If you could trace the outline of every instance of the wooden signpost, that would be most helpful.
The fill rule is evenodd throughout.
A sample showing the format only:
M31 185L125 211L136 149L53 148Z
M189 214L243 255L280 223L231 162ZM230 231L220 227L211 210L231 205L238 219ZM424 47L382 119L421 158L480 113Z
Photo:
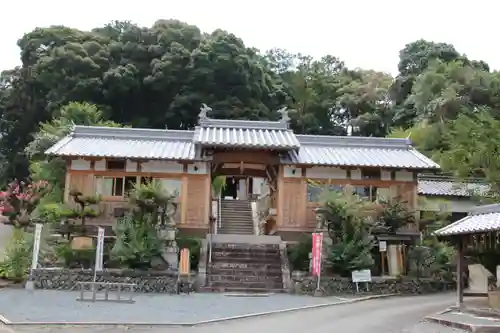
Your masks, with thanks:
M190 275L190 252L188 248L183 248L180 252L180 258L178 271L177 290L177 294L184 293L189 294L191 290Z

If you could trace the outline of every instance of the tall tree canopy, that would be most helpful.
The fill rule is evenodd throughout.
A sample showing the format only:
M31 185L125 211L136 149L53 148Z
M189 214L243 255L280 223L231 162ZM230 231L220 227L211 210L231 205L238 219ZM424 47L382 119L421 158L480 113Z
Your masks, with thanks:
M486 62L469 59L450 44L419 40L402 46L396 77L369 69L352 69L333 54L315 60L306 54L293 54L279 48L261 52L247 45L236 35L220 30L205 34L196 26L175 20L159 20L150 27L140 27L130 22L116 21L88 32L61 26L38 28L25 34L18 41L22 65L0 75L0 156L3 162L0 171L0 183L30 175L40 175L42 163L40 154L49 142L67 131L67 122L159 128L188 129L195 127L201 103L207 103L213 110L212 117L239 119L278 119L277 109L286 106L295 111L291 113L291 126L297 133L336 135L352 134L362 136L410 136L419 149L442 165L446 171L462 176L483 176L496 183L496 129L500 120L500 73L490 71Z

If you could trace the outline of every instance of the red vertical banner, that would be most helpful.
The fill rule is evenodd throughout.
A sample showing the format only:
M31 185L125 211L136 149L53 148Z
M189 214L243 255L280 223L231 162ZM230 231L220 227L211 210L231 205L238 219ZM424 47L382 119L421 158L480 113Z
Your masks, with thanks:
M313 233L312 236L312 275L315 276L320 276L321 270L322 253L322 249L323 233Z

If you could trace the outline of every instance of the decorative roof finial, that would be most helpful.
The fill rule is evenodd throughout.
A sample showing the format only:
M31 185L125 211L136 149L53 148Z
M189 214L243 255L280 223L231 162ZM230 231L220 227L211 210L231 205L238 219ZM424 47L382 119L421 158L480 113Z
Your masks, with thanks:
M276 111L282 115L282 116L280 120L281 123L288 123L291 119L288 115L289 112L294 110L288 110L288 109L286 106Z
M200 112L198 117L200 121L207 120L208 118L208 117L207 113L212 111L212 108L208 107L205 103L202 103L202 105L200 109Z

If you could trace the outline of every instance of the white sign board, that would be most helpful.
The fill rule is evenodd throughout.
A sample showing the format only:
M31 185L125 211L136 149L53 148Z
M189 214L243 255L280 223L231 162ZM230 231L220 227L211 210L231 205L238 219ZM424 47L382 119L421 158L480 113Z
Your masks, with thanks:
M387 242L385 241L379 241L379 251L382 252L386 252L387 250Z
M352 271L352 281L355 283L360 283L371 282L372 280L371 275L371 271L368 269L364 269L366 270L362 270Z
M95 270L95 271L99 271L103 270L103 262L104 242L104 228L100 227L98 229L97 245L96 249Z
M41 234L43 225L39 223L37 223L36 225L35 223L34 241L32 258L32 262L31 269L33 270L37 269L38 265L38 261L40 248Z

